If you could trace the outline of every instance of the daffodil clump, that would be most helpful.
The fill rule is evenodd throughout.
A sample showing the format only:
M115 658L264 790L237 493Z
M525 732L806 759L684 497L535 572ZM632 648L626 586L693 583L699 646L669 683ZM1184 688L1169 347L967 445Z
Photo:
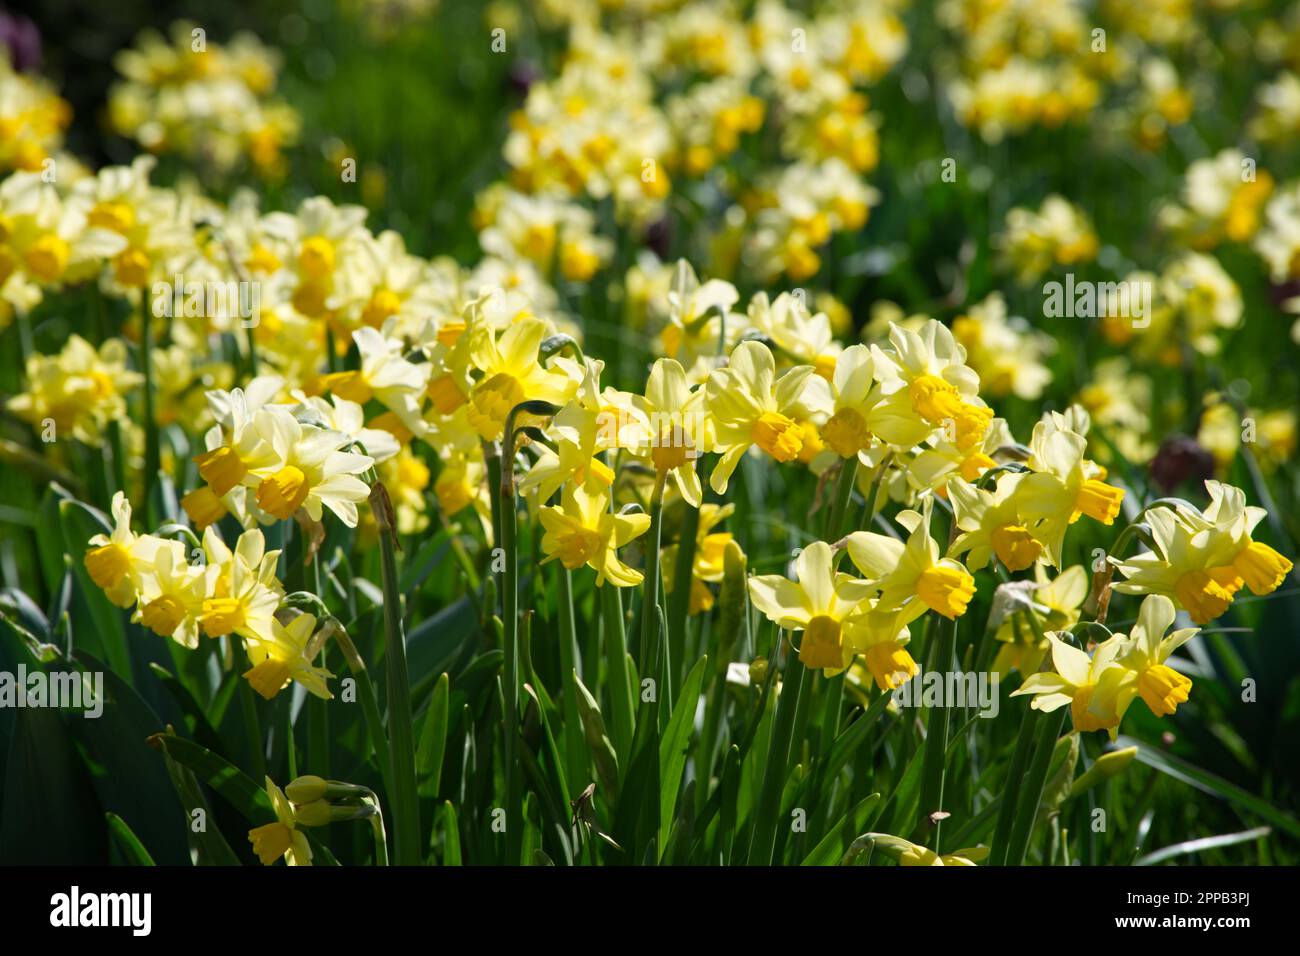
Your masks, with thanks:
M564 214L556 202L578 198L611 201L619 217L642 226L660 217L673 194L701 197L721 188L729 208L712 242L771 282L785 276L797 283L816 276L833 235L861 230L880 196L863 178L879 164L879 115L872 111L869 92L907 51L907 32L892 0L826 4L812 19L798 16L781 4L763 3L751 8L721 0L666 9L629 7L604 30L594 27L587 4L557 5L546 12L569 28L567 57L558 77L533 84L521 109L513 115L504 148L510 188L533 199L508 202L504 211L523 217L509 246L516 258L583 282L603 255L598 244L583 243L582 218ZM732 161L744 143L776 126L773 147L757 171ZM485 249L501 245L498 217L482 216ZM570 223L557 239L557 220Z
M71 108L42 77L17 71L12 67L7 49L0 49L0 171L22 170L40 173L62 150L63 134L72 117Z
M60 159L56 178L40 173L65 121L40 83L0 72L0 217L0 344L13 359L0 457L24 482L0 518L40 501L0 554L6 584L17 553L45 583L45 601L0 594L6 644L35 660L112 668L123 721L156 748L183 797L201 780L249 818L247 841L193 841L203 862L430 862L894 862L909 866L1071 860L1060 806L1154 749L1118 737L1182 730L1216 704L1211 654L1249 676L1224 632L1251 618L1245 603L1283 598L1294 572L1285 513L1268 491L1294 458L1296 419L1282 389L1227 374L1239 338L1257 327L1243 268L1280 299L1300 277L1300 182L1277 182L1235 146L1182 164L1169 192L1150 196L1142 240L1060 184L981 196L990 231L929 270L901 243L865 239L883 215L908 219L920 182L888 174L883 103L938 94L949 133L991 144L1103 119L1097 132L1157 156L1194 110L1181 51L1201 35L1180 5L942 2L936 10L948 53L931 77L903 70L914 11L898 0L822 3L547 3L536 8L537 42L558 54L504 119L495 180L465 196L474 261L422 255L430 237L394 228L343 192L206 193L150 155L94 171ZM299 120L273 97L279 56L248 35L218 45L192 23L122 51L108 118L146 152L226 176L284 177ZM1068 328L1039 315L1035 287L1078 274L1107 281ZM1265 90L1260 138L1280 143L1291 119L1285 78ZM991 699L936 700L930 679L965 675L992 680ZM374 846L324 826L365 820ZM519 24L520 11L494 4L483 22ZM1094 51L1093 18L1116 28ZM883 297L892 288L913 299L914 313Z
M297 140L300 122L296 111L273 96L281 57L249 33L238 34L223 44L209 40L203 26L180 20L172 25L166 38L152 29L141 34L133 48L120 52L115 62L122 79L110 89L108 115L114 131L155 155L174 153L222 175L243 162L264 177L283 177L285 170L283 150Z

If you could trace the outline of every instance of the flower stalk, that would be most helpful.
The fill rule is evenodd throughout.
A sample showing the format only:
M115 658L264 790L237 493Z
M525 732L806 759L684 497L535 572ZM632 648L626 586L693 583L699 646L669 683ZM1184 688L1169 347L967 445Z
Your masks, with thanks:
M384 617L385 649L388 689L388 730L394 824L395 861L399 865L417 865L420 861L420 833L419 810L415 771L415 748L412 722L409 679L401 607L401 596L396 563L396 526L392 504L384 485L376 479L371 488L370 503L379 533Z

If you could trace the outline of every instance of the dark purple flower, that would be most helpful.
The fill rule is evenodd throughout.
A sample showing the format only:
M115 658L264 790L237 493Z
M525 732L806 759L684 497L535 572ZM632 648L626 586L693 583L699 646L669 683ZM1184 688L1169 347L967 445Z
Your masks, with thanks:
M1212 454L1191 437L1182 434L1169 437L1162 443L1150 466L1152 478L1165 493L1171 492L1185 481L1194 479L1197 484L1214 477L1215 461Z
M511 64L508 74L509 89L521 99L526 97L531 87L540 77L540 72L535 64L525 59L518 59Z
M35 24L28 18L0 10L0 46L6 47L11 65L18 71L36 71L40 69L42 59L40 34Z

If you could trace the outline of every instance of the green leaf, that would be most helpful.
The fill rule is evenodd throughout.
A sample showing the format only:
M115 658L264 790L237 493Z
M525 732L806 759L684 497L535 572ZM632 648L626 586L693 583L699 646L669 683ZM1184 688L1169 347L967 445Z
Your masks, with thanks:
M107 826L91 778L58 710L44 707L18 708L14 735L6 764L3 799L0 803L0 865L78 865L107 863Z
M171 734L159 733L150 738L151 745L156 746L180 764L190 769L197 778L219 794L253 826L259 826L276 820L273 804L264 790L240 770L222 757L191 741Z
M1122 735L1117 742L1118 747L1138 746L1137 759L1157 770L1209 794L1225 800L1260 817L1273 826L1295 837L1300 837L1300 821L1284 813L1266 801L1221 778L1166 752L1159 751L1140 741Z
M136 835L123 819L110 811L105 814L110 834L119 848L130 864L140 866L155 866L154 861Z
M443 864L447 866L462 866L462 856L457 816L453 803L445 800L442 813L444 842Z
M85 676L102 674L104 705L98 718L70 716L67 727L88 757L92 780L102 808L121 817L151 850L160 865L187 865L190 861L187 839L181 824L184 818L165 769L147 743L147 737L164 729L166 724L126 681L89 653L77 652L75 661Z
M437 797L440 789L442 768L446 747L449 712L450 691L448 674L443 673L438 680L428 707L421 733L416 767L420 797Z
M660 744L659 750L660 772L660 809L659 846L661 854L666 848L687 756L700 692L707 668L708 656L701 656L686 678Z
M878 810L882 795L874 791L844 814L802 861L801 866L820 866L833 865L841 859L855 838L870 827Z
M240 866L241 861L227 841L221 831L193 772L175 760L163 749L163 762L184 811L182 820L201 865ZM200 810L205 825L198 827L193 826L194 814Z
M1158 850L1144 856L1135 861L1134 865L1139 866L1154 865L1181 856L1194 854L1206 850L1246 843L1268 836L1273 831L1265 825L1242 832L1212 836L1185 841Z
M825 780L830 781L851 760L858 747L866 740L868 732L879 717L886 709L894 691L888 691L879 695L860 716L837 736L831 747L830 753L822 770Z

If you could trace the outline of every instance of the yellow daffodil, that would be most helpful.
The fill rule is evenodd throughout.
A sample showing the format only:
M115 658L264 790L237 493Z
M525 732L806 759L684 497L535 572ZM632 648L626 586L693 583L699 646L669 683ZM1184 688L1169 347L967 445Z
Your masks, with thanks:
M691 391L684 368L673 359L659 359L653 365L648 377L644 397L637 397L636 405L646 417L647 451L656 470L671 476L682 497L693 507L700 508L703 490L695 464L707 442L703 395L703 390Z
M608 495L584 485L570 483L565 489L559 506L550 506L540 509L539 518L545 530L541 546L546 555L542 563L557 559L570 571L586 565L596 570L598 587L608 581L618 587L630 587L640 583L644 575L621 562L614 552L649 529L650 516L645 514L619 514L610 512Z
M871 585L846 573L833 571L834 558L830 545L824 542L815 542L802 550L795 562L796 582L779 575L754 576L749 579L750 596L755 606L780 628L801 631L799 639L799 658L807 667L824 669L828 675L841 671L851 663L854 650L845 640L844 625L854 615L873 590Z
M1206 481L1206 488L1211 497L1211 503L1203 512L1205 518L1216 526L1232 535L1237 550L1230 563L1233 569L1253 594L1262 595L1270 593L1280 586L1293 567L1293 563L1267 544L1253 540L1250 533L1266 515L1265 509L1245 505L1245 493L1238 488L1215 481Z
M111 508L115 524L110 535L98 534L91 538L84 559L87 572L96 585L101 588L115 605L125 608L135 603L143 572L151 568L164 541L149 535L137 536L130 528L132 512L130 503L122 491L114 493Z
M186 562L184 548L179 542L167 541L160 546L149 570L142 575L137 608L131 620L144 624L159 636L170 637L182 646L192 649L198 647L200 630L199 618L203 610L205 594L205 574L202 567L191 566Z
M1163 594L1188 611L1195 624L1204 625L1225 611L1244 582L1232 563L1241 551L1238 537L1229 529L1220 528L1199 513L1180 508L1158 507L1147 511L1144 519L1156 548L1125 560L1111 559L1126 580L1113 584L1114 591L1130 594Z
M900 610L882 610L878 600L869 600L861 606L862 613L851 619L846 626L847 640L854 652L861 655L862 665L881 691L896 689L920 672L919 666L906 649L911 634L904 622L905 612Z
M714 592L707 585L722 581L726 568L726 555L729 547L738 547L731 532L713 530L734 512L735 504L720 505L705 503L700 506L691 581L688 614L695 615L709 611L715 604ZM680 544L674 544L664 549L660 565L666 592L671 594L675 587L676 558Z
M1068 704L1075 729L1084 732L1106 729L1113 741L1125 708L1133 696L1125 688L1133 682L1131 672L1116 662L1116 658L1128 649L1126 640L1121 636L1112 637L1096 647L1091 656L1053 634L1048 636L1055 671L1030 674L1012 696L1032 695L1031 708L1048 713Z
M1026 475L1017 485L1016 496L1023 525L1042 546L1044 560L1059 568L1064 536L1069 525L1085 514L1109 526L1118 515L1125 491L1096 478L1099 470L1083 456L1088 442L1082 435L1066 427L1064 420L1050 419L1036 424L1030 446L1031 454L1027 464L1032 474Z
M967 554L966 563L973 571L983 568L994 554L1009 572L1019 571L1033 566L1042 553L1042 545L1030 533L1020 518L1016 493L1021 475L1007 474L1001 476L992 492L984 490L955 477L947 482L948 497L952 504L957 525L962 531L951 546L950 553L954 555Z
M1127 693L1139 695L1154 715L1161 717L1174 713L1178 704L1186 701L1192 685L1191 680L1165 663L1174 651L1198 632L1196 628L1179 629L1166 637L1165 633L1175 620L1176 612L1173 602L1163 595L1148 595L1141 604L1137 622L1131 630L1128 649L1118 659L1119 664L1133 673L1133 682Z
M1034 565L1034 586L1026 597L1025 613L1032 615L1039 621L1039 629L1023 619L1016 606L997 624L996 639L1002 644L992 669L1003 677L1013 668L1025 675L1036 672L1049 649L1049 643L1045 637L1040 641L1037 636L1038 631L1068 630L1078 622L1082 605L1089 593L1089 576L1083 565L1074 565L1049 581L1046 567L1040 563Z
M927 320L919 332L897 325L890 325L890 350L872 346L875 359L875 371L885 400L874 416L874 431L885 441L900 448L908 448L923 441L937 429L943 430L954 443L966 447L979 444L992 418L991 412L977 402L978 376L965 362L965 351L955 340L950 330L935 320Z
M720 494L725 492L731 476L745 452L755 446L780 463L797 459L803 443L802 431L797 421L809 405L825 407L829 405L829 392L823 379L815 377L813 366L795 366L776 378L774 360L769 348L757 342L742 342L732 353L727 366L710 374L705 389L707 410L715 430L715 449L723 456L714 466L710 480L712 488Z
M900 623L906 624L919 617L929 608L950 619L963 615L976 590L974 579L961 563L950 558L941 558L938 546L929 533L930 506L927 502L923 515L908 510L899 514L898 521L911 532L906 543L891 536L858 530L847 537L847 547L853 562L868 580L873 581L880 591L879 607L883 610L906 609Z
M252 667L243 675L258 694L269 701L292 681L301 685L313 695L325 699L333 698L326 682L334 676L328 671L312 663L317 651L311 645L317 622L313 615L304 613L296 616L286 626L273 616L269 638L247 642L246 649Z
M842 459L857 458L873 446L876 440L872 427L872 409L879 400L879 393L875 383L875 362L870 348L864 345L853 345L839 355L835 362L831 382L834 399L833 409L829 418L819 429L820 440Z
M256 529L242 533L234 551L230 550L212 526L204 532L203 547L206 563L205 594L199 619L203 632L212 638L234 633L251 642L271 640L273 615L282 600L283 588L275 574L280 551L266 551L263 533Z
M488 328L479 330L473 349L473 363L483 375L470 394L469 421L484 440L495 440L502 436L507 416L514 407L527 400L539 400L562 405L575 393L578 382L565 368L563 359L553 359L553 367L544 366L539 359L539 350L548 327L540 319L526 319L512 325L497 339Z
M319 384L335 396L363 405L373 399L387 408L413 435L422 435L427 427L421 413L421 400L429 382L431 366L427 363L415 364L404 358L402 341L387 334L391 329L387 326L383 331L367 326L351 333L360 357L360 368L353 370L330 373L322 377Z
M342 450L353 442L350 436L330 429L323 429L299 423L292 412L282 406L267 406L255 414L251 428L274 450L277 460L273 470L267 469L256 483L256 503L265 512L280 520L288 519L301 507L315 521L320 521L323 507L328 507L347 527L355 527L358 519L357 503L368 498L369 487L356 476L372 466L372 457Z
M265 781L265 790L271 801L277 821L250 830L248 836L254 852L263 865L271 865L283 856L288 866L310 866L312 862L312 850L306 834L298 827L293 807L283 792L268 776Z

